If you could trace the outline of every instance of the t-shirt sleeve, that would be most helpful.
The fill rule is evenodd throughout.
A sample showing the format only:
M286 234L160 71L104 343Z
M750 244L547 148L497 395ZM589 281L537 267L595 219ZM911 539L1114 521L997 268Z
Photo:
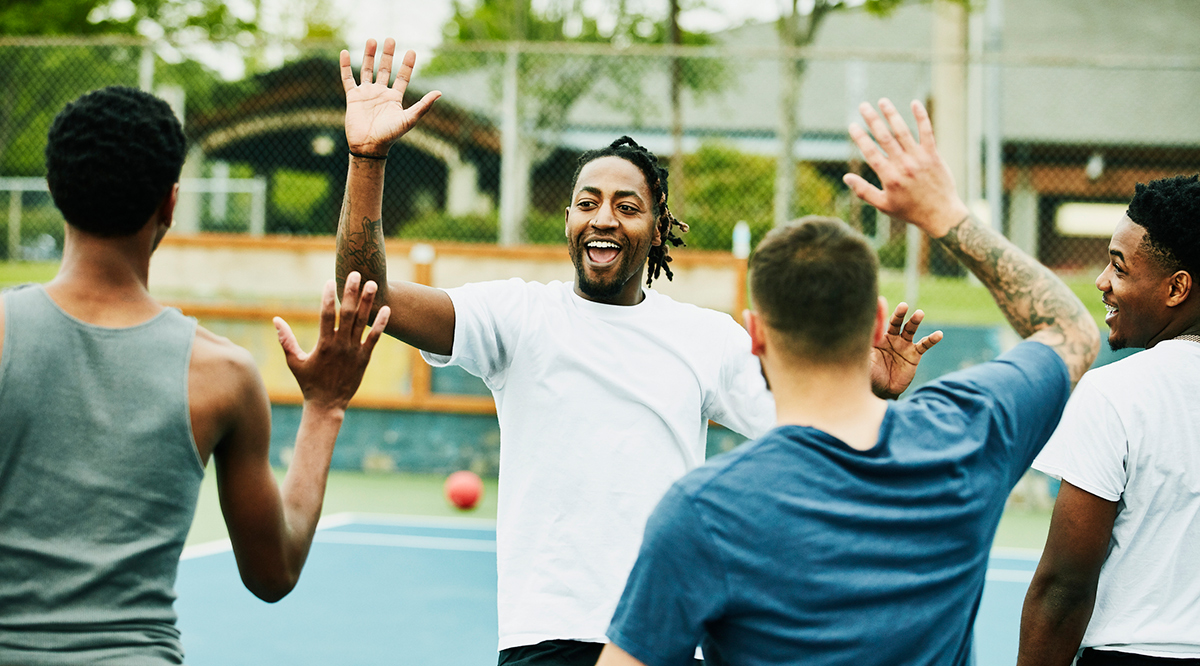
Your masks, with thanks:
M706 409L705 416L750 439L756 439L764 435L775 426L776 417L774 399L767 387L759 361L751 351L751 342L748 333L732 319L727 319L728 330L722 350L720 377L717 389Z
M988 419L992 431L988 441L1006 448L1010 467L1010 479L1014 484L1025 471L1049 438L1058 423L1070 393L1070 377L1065 363L1053 349L1037 341L1026 341L992 361L950 374L929 383L914 392L912 400L940 402L962 412L966 419Z
M726 577L714 544L703 524L691 499L676 484L662 499L648 520L639 556L628 579L607 634L608 639L647 666L691 666L694 662L696 646L700 644L707 622L719 616L728 596Z
M435 367L455 365L480 378L492 389L501 388L527 314L530 285L515 277L509 280L468 284L461 287L446 290L452 301L455 317L453 348L451 355L441 355L424 352L420 353L426 362Z
M1128 441L1125 428L1117 411L1099 389L1097 376L1090 373L1085 375L1076 388L1067 405L1058 427L1033 464L1034 468L1108 501L1119 501L1127 483Z

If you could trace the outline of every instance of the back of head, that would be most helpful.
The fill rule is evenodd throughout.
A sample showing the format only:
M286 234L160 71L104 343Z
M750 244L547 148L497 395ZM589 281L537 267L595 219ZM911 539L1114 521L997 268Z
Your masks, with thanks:
M873 331L878 299L878 259L866 239L843 222L834 218L810 216L771 231L756 248L749 265L752 302L764 323L776 332L790 354L801 359L823 363L845 363L867 358Z
M186 144L180 123L167 103L147 93L129 87L108 87L84 95L66 106L56 117L50 129L45 153L48 185L55 203L69 224L85 232L106 237L129 236L142 228L178 180L186 152Z
M1147 184L1137 184L1135 194L1128 207L1127 215L1132 221L1145 229L1143 245L1166 273L1184 270L1191 274L1194 280L1200 278L1200 198L1200 177L1194 175L1189 177L1179 176L1152 181Z

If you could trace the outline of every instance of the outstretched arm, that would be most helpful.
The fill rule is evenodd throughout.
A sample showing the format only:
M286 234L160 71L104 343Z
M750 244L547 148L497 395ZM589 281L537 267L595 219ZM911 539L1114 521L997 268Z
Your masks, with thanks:
M382 225L382 197L387 154L393 144L414 126L440 96L439 92L430 92L406 110L401 103L415 64L415 54L410 50L404 55L392 86L388 86L394 59L395 41L386 39L381 57L378 76L373 76L377 42L368 40L364 54L360 83L355 82L347 50L340 53L341 78L346 95L346 134L351 153L345 193L337 233L336 279L340 290L351 270L379 285L377 306L390 305L396 314L391 320L386 332L418 348L441 354L450 354L452 347L454 323L453 305L444 291L407 282L388 282Z
M1096 496L1063 481L1055 505L1046 546L1025 598L1021 619L1018 666L1069 666L1075 658L1092 613L1100 571L1107 555L1118 504Z
M373 350L391 313L387 307L380 310L364 341L363 334L369 318L375 290L375 283L367 283L360 293L358 273L349 275L343 299L339 327L335 330L334 286L331 280L323 294L319 336L314 350L302 352L289 326L277 317L275 322L288 364L300 386L305 401L290 466L280 489L269 466L270 410L262 380L247 354L239 357L242 389L232 397L227 429L212 452L216 462L219 497L242 580L252 593L270 603L283 597L294 587L302 571L319 518L333 449L349 400L357 390Z
M889 216L914 224L949 250L986 286L1010 324L1022 337L1043 342L1056 351L1067 364L1073 384L1087 371L1099 350L1099 332L1094 320L1071 290L1048 269L998 234L977 222L957 194L949 169L937 151L929 115L918 101L911 106L918 125L920 142L915 141L896 108L886 98L879 103L887 122L867 103L859 109L879 144L879 148L859 125L852 125L849 133L879 178L883 189L876 188L854 173L843 178L857 196Z

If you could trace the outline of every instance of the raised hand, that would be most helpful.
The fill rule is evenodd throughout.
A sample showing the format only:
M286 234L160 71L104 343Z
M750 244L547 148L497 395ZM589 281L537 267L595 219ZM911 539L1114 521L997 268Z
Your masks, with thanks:
M370 318L371 308L377 289L374 281L369 281L360 289L361 278L358 272L351 272L347 278L343 295L340 318L335 329L336 312L334 280L327 281L323 292L318 339L312 351L306 353L300 347L289 325L281 318L275 317L274 322L289 368L297 380L306 402L333 409L344 409L357 390L374 348L388 321L390 310L387 306L381 308L365 338L363 332Z
M351 151L369 155L385 155L392 145L420 120L442 93L433 90L407 109L403 108L403 96L411 77L416 55L411 49L404 54L393 86L388 85L392 70L395 50L395 40L387 38L379 62L378 76L373 75L377 44L373 38L367 41L360 74L361 82L356 84L351 67L349 52L343 49L340 54L341 75L347 102L345 125L347 140Z
M908 304L901 302L893 312L886 335L871 352L871 380L874 393L881 397L896 399L911 383L922 355L943 339L942 331L936 331L914 343L914 337L924 317L923 311L916 310L906 324L904 318L908 311Z
M951 172L937 150L929 114L917 100L912 103L912 110L918 126L920 143L915 140L895 106L885 98L878 103L883 118L867 103L860 104L859 110L878 144L857 124L851 124L848 132L879 179L883 189L877 188L858 175L848 173L842 179L858 197L887 215L914 224L932 237L939 238L969 215L969 210L958 195Z

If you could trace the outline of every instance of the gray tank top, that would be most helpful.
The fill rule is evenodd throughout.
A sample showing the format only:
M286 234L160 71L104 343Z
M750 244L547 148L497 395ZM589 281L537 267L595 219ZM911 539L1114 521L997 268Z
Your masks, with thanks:
M4 344L0 354L0 664L181 664L183 657L173 606L175 577L204 472L191 432L187 379L196 321L168 308L147 322L128 328L101 328L75 319L58 307L39 284L5 292Z

